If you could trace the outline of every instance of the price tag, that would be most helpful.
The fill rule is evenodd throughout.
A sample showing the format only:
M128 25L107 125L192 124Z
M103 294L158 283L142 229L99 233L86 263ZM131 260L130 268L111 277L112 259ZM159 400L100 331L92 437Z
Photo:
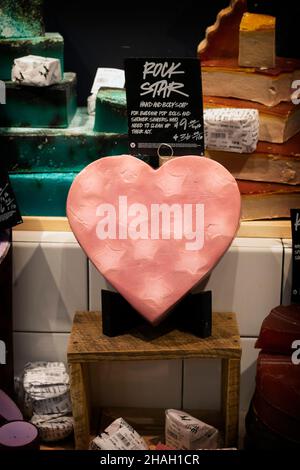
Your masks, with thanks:
M204 155L204 133L201 76L201 69L199 60L194 58L176 59L171 58L163 59L133 59L125 59L125 70L128 118L128 134L130 153L140 156L144 155L157 156L177 156L189 154Z
M11 186L7 172L2 169L0 171L0 229L7 229L19 224L22 223L22 219L13 190Z
M91 91L91 95L97 93L99 89L103 87L120 88L124 88L125 82L125 75L124 70L112 68L98 68Z

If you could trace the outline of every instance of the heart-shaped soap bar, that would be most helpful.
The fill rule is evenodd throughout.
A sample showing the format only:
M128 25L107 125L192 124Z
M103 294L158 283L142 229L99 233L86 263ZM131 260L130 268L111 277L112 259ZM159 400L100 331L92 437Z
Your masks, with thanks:
M90 164L75 179L68 194L67 213L70 225L79 243L97 269L134 308L153 324L158 323L175 303L179 300L210 272L231 244L239 225L241 205L240 193L234 178L223 166L205 157L189 156L172 159L156 170L137 158L127 155L105 157Z

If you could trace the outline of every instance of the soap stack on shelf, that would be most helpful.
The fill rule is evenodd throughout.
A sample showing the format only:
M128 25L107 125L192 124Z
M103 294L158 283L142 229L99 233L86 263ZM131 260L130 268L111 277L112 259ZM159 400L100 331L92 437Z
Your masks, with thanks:
M206 38L199 44L198 55L202 64L202 80L205 109L235 108L256 109L259 113L259 141L255 152L238 154L228 150L207 148L206 155L222 164L237 178L243 199L243 218L250 220L289 217L289 209L294 206L298 206L300 201L300 104L297 104L297 91L292 87L300 77L300 60L276 57L275 38L276 18L266 15L254 14L247 12L246 0L233 0L230 6L219 13L215 24L207 29Z
M77 108L76 89L76 73L63 73L61 78L46 82L45 72L48 78L53 65L55 77L58 67L64 72L64 41L60 33L45 33L43 21L43 0L2 0L0 14L0 79L5 86L6 96L6 104L0 105L0 150L3 165L7 167L22 215L43 216L65 216L65 205L69 188L76 174L92 161L101 156L124 152L125 145L123 137L94 132L94 118L88 115L86 108ZM39 60L42 68L37 68ZM120 151L116 150L120 145Z
M255 345L256 348L261 350L258 357L256 375L256 386L254 394L246 419L246 430L245 447L249 450L299 449L300 441L300 393L299 352L297 344L300 333L300 305L295 303L288 305L282 305L275 307L263 321L258 339Z
M206 38L199 44L198 53L202 67L202 79L206 150L206 156L219 162L231 172L238 182L242 196L242 220L274 219L289 217L291 208L300 206L300 104L294 104L291 100L294 91L294 103L297 98L297 90L293 90L292 86L300 77L300 60L280 58L275 55L275 32L276 18L266 15L248 14L246 0L232 0L231 5L219 13L215 25L207 29ZM126 132L126 90L100 89L97 96L96 106L95 129L100 130L104 125L107 132ZM255 134L255 110L259 127L258 143ZM169 159L163 156L161 163ZM218 149L218 139L222 143ZM214 109L219 113L210 113Z

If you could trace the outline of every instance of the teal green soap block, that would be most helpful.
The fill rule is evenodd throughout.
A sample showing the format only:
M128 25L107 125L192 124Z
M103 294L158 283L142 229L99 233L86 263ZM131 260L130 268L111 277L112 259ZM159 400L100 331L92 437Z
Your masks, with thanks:
M22 216L66 216L65 208L68 192L76 173L35 173L33 174L17 174L9 175Z
M64 69L64 38L58 33L46 33L45 36L41 36L28 38L8 39L0 39L0 80L11 80L11 72L14 61L17 58L29 55L35 55L56 58L60 60L62 72Z
M10 172L50 172L80 171L88 164L101 157L128 153L128 144L126 135L93 132L94 118L88 114L86 108L78 108L74 118L67 129L53 129L11 128L0 128L0 158L5 161L6 166Z
M0 0L0 38L23 38L36 36L40 36L44 34L43 7L43 0Z
M126 133L128 132L126 99L126 93L124 89L110 88L101 88L97 94L96 103L96 109L94 130L99 132Z
M46 87L28 86L24 86L20 85L16 82L6 82L6 103L0 107L0 127L10 127L57 128L66 128L70 123L76 111L77 106L76 91L76 74L72 73L65 73L63 79L60 83Z

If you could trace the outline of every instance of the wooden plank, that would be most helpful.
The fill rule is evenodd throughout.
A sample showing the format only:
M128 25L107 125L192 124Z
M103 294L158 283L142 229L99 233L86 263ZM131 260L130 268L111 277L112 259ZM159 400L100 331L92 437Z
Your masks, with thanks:
M192 334L176 330L169 331L160 336L159 329L153 335L153 329L149 327L149 332L145 331L134 330L127 334L113 338L108 337L102 334L102 320L99 312L78 312L75 316L68 347L68 363L82 363L112 360L124 361L131 360L163 360L183 358L240 358L241 350L239 333L235 315L231 313L213 313L213 321L212 336L204 339L196 337Z
M222 410L224 425L225 443L225 447L234 447L238 445L238 436L239 414L240 377L240 359L222 359Z
M291 229L289 220L266 220L264 221L242 221L240 228L236 237L247 238L291 238ZM66 232L72 231L66 217L24 217L23 219L24 223L15 227L14 230L19 231L61 231Z
M49 217L39 216L35 217L31 216L23 216L23 224L17 225L19 226L14 227L14 231L63 231L63 232L67 231L71 231L70 226L66 217Z
M70 386L70 392L72 404L72 412L74 420L74 427L75 445L77 450L81 450L88 449L89 445L90 426L89 415L89 406L86 387L85 389L85 367L81 364L77 363L77 364L69 364Z
M238 232L237 237L244 238L291 238L291 225L290 220L268 220L264 221L243 221Z
M56 442L42 442L40 446L40 450L43 451L56 451L71 450L75 450L75 445L73 437L60 441Z

